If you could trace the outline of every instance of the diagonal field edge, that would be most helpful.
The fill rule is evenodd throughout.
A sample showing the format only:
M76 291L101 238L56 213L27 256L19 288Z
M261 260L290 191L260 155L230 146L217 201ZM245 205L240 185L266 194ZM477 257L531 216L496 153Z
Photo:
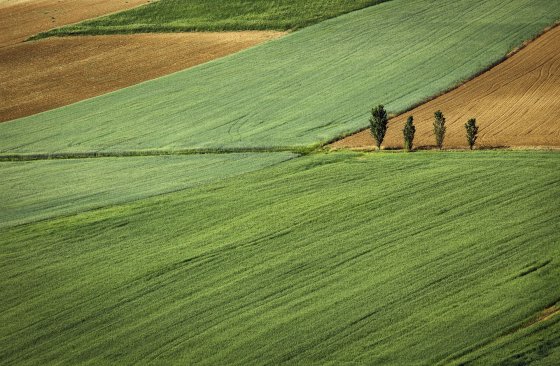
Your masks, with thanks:
M68 159L112 158L117 157L135 157L158 156L193 155L218 154L258 153L290 152L299 155L305 155L320 147L317 145L306 147L290 146L266 147L226 148L220 149L186 149L164 150L140 150L118 151L63 152L45 153L0 154L0 162L5 161L24 161L45 160Z
M489 1L439 1L423 0L392 1L334 18L246 51L175 74L49 112L0 125L0 153L45 153L81 150L88 151L201 148L235 148L251 146L306 146L329 141L336 137L355 131L367 123L367 111L374 103L385 103L390 112L402 110L458 83L488 66L556 21L560 14L560 3L541 0Z

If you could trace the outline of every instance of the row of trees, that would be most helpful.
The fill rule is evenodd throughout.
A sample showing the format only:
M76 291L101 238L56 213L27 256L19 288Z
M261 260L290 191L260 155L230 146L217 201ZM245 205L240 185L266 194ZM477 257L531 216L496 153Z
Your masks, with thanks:
M380 105L372 109L371 116L369 120L371 133L376 143L377 148L379 149L383 141L388 128L388 115L383 105ZM445 124L446 120L442 112L438 110L434 114L433 130L437 148L442 149L446 131ZM413 121L413 116L409 116L403 129L404 149L408 151L413 150L413 143L416 130ZM472 151L478 136L478 131L479 127L476 124L476 119L473 118L468 120L465 125L467 142Z

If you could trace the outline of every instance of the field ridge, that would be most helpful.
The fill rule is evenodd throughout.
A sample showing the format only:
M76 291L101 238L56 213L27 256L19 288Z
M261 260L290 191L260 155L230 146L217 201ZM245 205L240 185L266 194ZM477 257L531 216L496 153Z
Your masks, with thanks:
M313 151L320 147L319 145L313 145L309 146L292 146L251 147L229 148L216 148L178 149L168 150L164 149L146 150L112 151L79 152L41 153L0 154L0 161L23 161L46 160L71 159L107 158L122 157L166 156L183 155L229 154L246 153L261 153L290 152L296 154L304 155Z

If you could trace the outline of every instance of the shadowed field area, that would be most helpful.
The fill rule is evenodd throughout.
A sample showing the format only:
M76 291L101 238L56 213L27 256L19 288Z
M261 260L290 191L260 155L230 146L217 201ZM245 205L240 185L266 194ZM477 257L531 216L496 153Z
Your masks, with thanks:
M0 162L0 169L0 227L15 225L65 215L70 215L100 207L104 207L171 192L215 181L258 170L293 158L295 154L285 153L266 153L252 154L235 153L231 154L221 154L178 156L151 156L50 160L19 162Z
M0 358L5 364L38 363L88 363L291 364L440 364L478 360L478 364L513 364L517 361L550 363L558 359L560 317L548 310L560 301L560 216L560 175L558 168L560 154L537 152L485 152L465 153L420 152L411 154L319 154L295 159L272 168L160 196L57 219L0 229L0 324Z
M489 71L459 87L398 117L392 119L383 145L387 147L403 147L402 129L409 115L413 115L417 128L415 142L417 146L435 145L435 141L432 131L433 115L436 110L443 110L447 120L447 131L445 141L447 147L467 147L464 125L469 118L476 118L480 128L478 146L535 146L560 147L560 27L555 27L531 43L521 51ZM369 129L331 144L333 148L348 148L374 147L374 142Z

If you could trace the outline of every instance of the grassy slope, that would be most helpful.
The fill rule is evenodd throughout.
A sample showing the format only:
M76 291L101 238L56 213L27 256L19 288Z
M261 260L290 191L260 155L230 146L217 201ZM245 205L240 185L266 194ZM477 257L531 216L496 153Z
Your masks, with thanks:
M344 154L312 155L234 179L70 217L1 229L0 251L0 358L4 364L59 362L136 362L232 364L273 363L340 364L344 361L392 364L434 363L480 352L482 346L520 325L560 299L560 216L560 153L493 152L455 153L422 152L411 154ZM533 337L515 338L526 347L539 347L555 358L559 345L553 341L558 318L553 318L546 329L538 325L526 329ZM506 360L512 353L494 354L493 361Z
M235 154L116 158L55 160L24 162L0 162L0 227L82 211L178 190L260 169L292 158L295 155L288 153L266 153L262 154Z
M230 0L226 1L214 0L161 0L138 8L60 28L41 34L38 38L46 36L80 34L103 34L153 32L214 31L249 30L287 30L300 28L346 13L388 0L285 0L281 1L259 0Z
M364 126L367 122L367 111L372 104L382 102L392 111L400 111L455 84L497 60L522 41L533 36L560 17L560 2L545 0L473 0L469 1L443 0L394 0L314 25L286 37L202 66L53 111L0 125L0 152L44 152L109 150L113 151L155 148L184 148L307 145L327 140Z

